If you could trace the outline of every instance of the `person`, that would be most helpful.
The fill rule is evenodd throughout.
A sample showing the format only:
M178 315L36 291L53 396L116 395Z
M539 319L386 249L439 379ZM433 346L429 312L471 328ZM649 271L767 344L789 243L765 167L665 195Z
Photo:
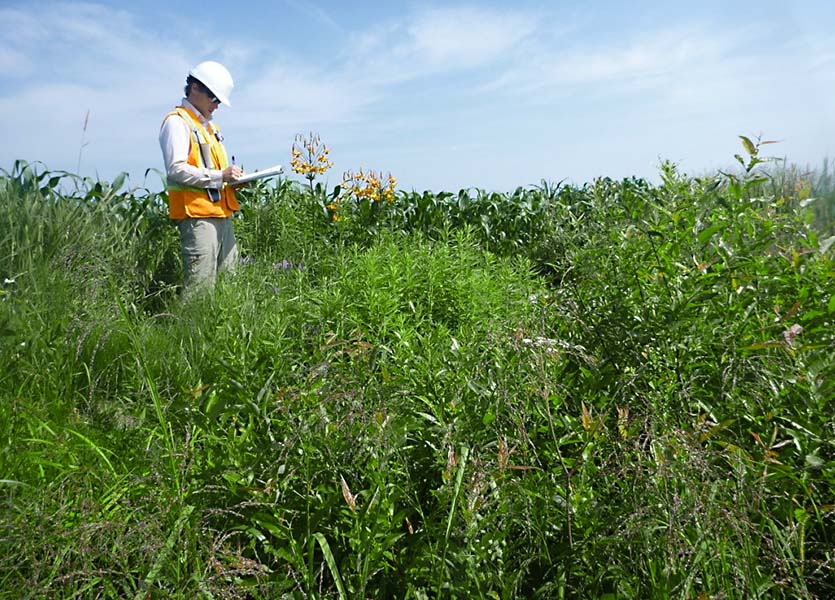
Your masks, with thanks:
M221 63L205 60L190 70L186 79L185 96L177 107L166 115L160 128L159 139L165 165L167 191L169 198L169 217L178 225L181 243L184 277L184 294L188 296L198 289L214 286L218 273L224 271L233 271L238 259L238 251L234 234L233 214L240 209L232 183L245 173L226 153L220 128L212 121L213 114L220 104L231 106L229 99L234 83L229 71Z

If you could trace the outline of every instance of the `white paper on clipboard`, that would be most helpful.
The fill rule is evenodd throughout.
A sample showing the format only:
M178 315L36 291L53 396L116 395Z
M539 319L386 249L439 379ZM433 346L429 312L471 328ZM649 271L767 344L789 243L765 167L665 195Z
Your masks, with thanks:
M247 174L241 177L229 183L234 186L265 178L272 177L282 173L284 168L279 164L264 170L256 171Z

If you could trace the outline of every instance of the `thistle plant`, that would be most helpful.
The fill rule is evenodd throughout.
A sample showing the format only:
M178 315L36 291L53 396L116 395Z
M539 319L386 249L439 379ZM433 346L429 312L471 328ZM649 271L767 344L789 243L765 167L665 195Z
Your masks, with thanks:
M313 192L313 183L317 175L322 175L332 166L332 162L329 158L329 150L325 144L321 142L320 136L313 131L307 136L297 134L291 149L292 158L290 163L293 171L303 176L308 180L311 192Z

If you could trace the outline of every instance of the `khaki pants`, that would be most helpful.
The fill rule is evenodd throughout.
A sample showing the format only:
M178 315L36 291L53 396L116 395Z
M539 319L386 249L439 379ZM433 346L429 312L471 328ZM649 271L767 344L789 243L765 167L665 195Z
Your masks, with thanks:
M233 272L238 261L238 251L234 234L233 219L229 218L186 218L177 222L180 233L184 274L185 296L197 289L213 287L219 272L226 271Z

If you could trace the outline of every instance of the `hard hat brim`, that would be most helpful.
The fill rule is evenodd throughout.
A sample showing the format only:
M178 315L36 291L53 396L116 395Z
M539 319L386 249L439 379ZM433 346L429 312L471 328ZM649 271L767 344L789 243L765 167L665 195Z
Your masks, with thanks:
M226 95L219 94L208 85L203 82L198 78L191 72L188 73L193 77L209 90L220 102L222 104L228 107L231 107L231 103Z

